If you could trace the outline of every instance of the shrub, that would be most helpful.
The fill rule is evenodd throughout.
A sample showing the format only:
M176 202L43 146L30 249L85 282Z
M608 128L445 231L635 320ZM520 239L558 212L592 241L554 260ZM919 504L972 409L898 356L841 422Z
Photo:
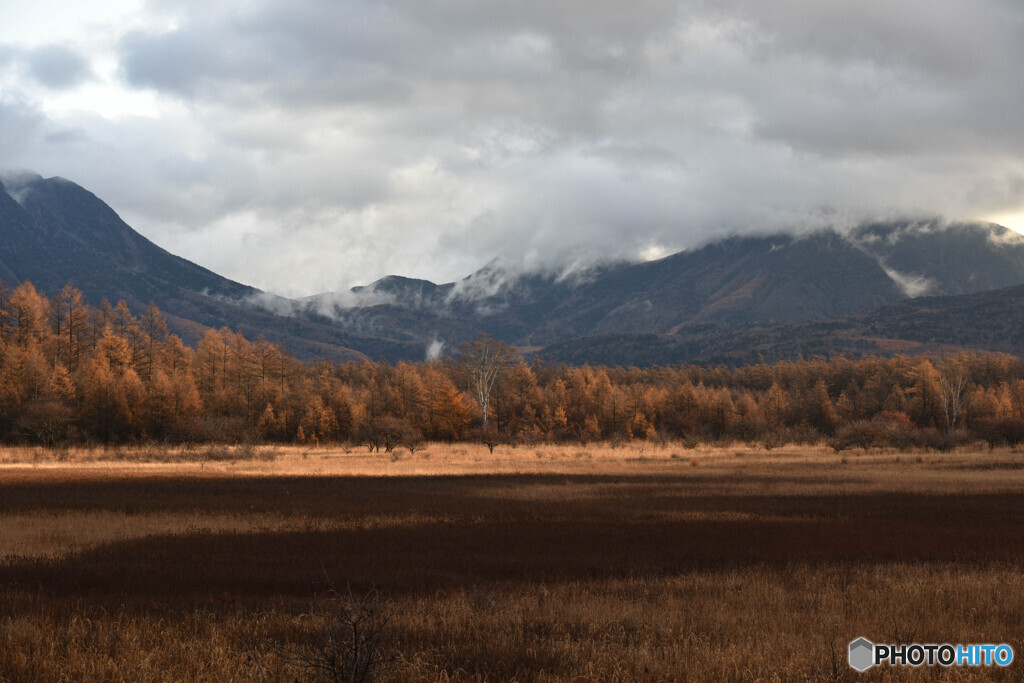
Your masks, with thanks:
M972 432L984 440L992 449L999 445L1006 444L1014 448L1024 442L1024 420L1016 417L1008 417L1006 418L983 418L972 421Z
M369 451L379 452L383 445L385 452L391 452L398 446L405 445L413 451L422 440L422 433L408 422L408 420L390 415L374 418L360 433L362 443L366 445Z
M970 442L970 436L966 430L955 430L948 432L945 430L930 428L931 429L921 430L921 444L928 449L943 452L949 452L960 446L964 445Z
M871 422L874 429L876 443L892 447L902 451L916 443L920 435L919 430L908 415L901 412L884 411L875 415Z
M379 680L396 659L394 638L389 626L394 606L375 588L362 595L354 595L350 587L343 594L331 589L327 599L313 606L308 617L309 626L302 642L291 644L283 648L282 656L297 666L307 670L316 680L361 682Z
M491 454L496 446L507 443L508 439L491 425L489 425L485 428L477 428L471 431L469 435L470 438L487 446Z
M877 431L872 422L865 420L859 420L847 424L838 429L835 435L829 442L831 447L837 452L853 447L859 447L866 451L876 442Z

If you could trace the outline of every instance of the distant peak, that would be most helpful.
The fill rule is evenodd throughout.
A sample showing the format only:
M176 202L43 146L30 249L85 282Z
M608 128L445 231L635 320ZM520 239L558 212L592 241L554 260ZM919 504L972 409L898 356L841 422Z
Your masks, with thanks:
M48 184L57 184L70 185L74 186L79 187L76 183L61 176L54 176L49 178L43 179L41 178L39 179Z
M389 275L375 281L368 285L359 285L351 288L351 292L367 292L372 291L380 293L385 292L389 292L413 287L422 288L430 288L437 287L436 284L428 280L413 278L397 275Z

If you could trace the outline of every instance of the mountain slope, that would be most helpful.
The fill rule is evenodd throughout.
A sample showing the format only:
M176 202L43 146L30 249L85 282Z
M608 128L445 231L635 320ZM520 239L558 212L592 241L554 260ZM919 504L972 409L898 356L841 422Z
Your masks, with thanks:
M621 267L572 293L550 316L542 333L533 335L531 342L542 343L583 335L635 331L666 333L683 326L710 322L731 325L754 323L795 322L864 311L901 298L899 290L876 261L834 233L824 232L801 238L785 235L733 238L652 262Z
M29 279L43 291L56 291L70 281L90 298L105 297L114 300L123 298L134 308L147 305L151 301L167 301L182 291L203 292L214 296L242 298L256 294L258 290L229 280L160 248L125 224L111 208L90 192L62 178L45 179L38 177L28 178L4 194L9 205L12 192L19 198L18 204L30 220L31 235L21 231L10 233L10 238L18 242L19 254L16 271L20 279Z
M536 354L547 361L553 362L643 366L685 363L739 365L754 363L763 358L767 362L843 354L852 356L908 354L969 349L1024 355L1024 285L963 295L909 299L860 315L788 325L747 325L736 327L711 324L692 326L668 335L642 334L602 335L568 340L548 346Z
M277 315L244 303L260 291L234 282L163 250L125 224L115 212L93 194L64 179L24 176L0 185L0 279L13 286L27 280L51 297L69 283L80 289L90 303L123 299L137 312L153 301L165 313L174 331L192 343L208 328L227 326L252 338L262 334L269 340L283 344L299 357L326 357L342 360L365 357L367 353L377 356L406 357L423 354L423 347L348 334L333 322L301 319Z
M1008 287L1022 282L1024 270L1024 237L1004 227L989 223L964 223L944 224L937 220L869 224L852 231L850 238L858 247L876 258L896 280L904 284L909 295L954 295Z
M9 283L15 283L25 279L43 282L66 266L65 259L70 257L69 253L64 259L57 255L61 249L61 245L36 224L32 218L24 209L8 192L6 187L0 182L0 257L0 278Z

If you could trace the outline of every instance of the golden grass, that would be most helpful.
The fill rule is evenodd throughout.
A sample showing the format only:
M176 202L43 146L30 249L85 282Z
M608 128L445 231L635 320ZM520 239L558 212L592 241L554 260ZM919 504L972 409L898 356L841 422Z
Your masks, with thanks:
M76 448L54 451L38 448L0 447L0 475L9 481L25 476L42 477L50 471L59 479L159 476L207 478L249 476L309 476L408 477L497 475L670 476L698 481L717 475L729 479L716 484L718 491L765 493L765 487L784 493L887 491L975 492L1019 491L1024 487L1024 452L1006 449L963 449L948 453L883 450L848 451L838 455L826 446L791 446L769 450L742 443L726 446L703 445L687 449L676 443L629 442L618 447L608 444L571 445L497 446L491 454L483 444L429 444L415 452L371 453L361 446L298 447L294 446L215 447L216 460L203 459L203 447L121 447L112 449Z
M0 680L301 680L309 673L282 656L282 644L300 641L318 627L311 611L332 584L384 588L393 602L397 661L386 677L396 680L878 680L1019 680L1021 669L889 669L856 676L846 665L846 643L861 635L877 641L1008 642L1024 657L1024 575L1020 558L1024 542L1024 456L1010 451L903 454L879 452L838 456L824 449L681 448L671 445L498 447L492 457L485 447L433 445L398 458L363 450L282 448L244 458L204 461L167 452L154 459L123 452L3 450L0 458Z
M401 633L401 658L389 677L394 680L849 680L1018 680L1017 666L1010 671L954 670L939 675L926 669L890 669L858 677L846 666L845 649L851 634L903 635L910 640L963 642L1007 640L1007 625L1019 617L1024 586L1018 571L996 567L983 571L947 566L894 565L883 568L764 568L689 573L684 576L543 584L532 586L470 587L427 596L398 597L393 627ZM303 672L260 644L269 639L299 635L307 623L303 608L272 600L257 607L212 600L188 609L100 609L46 605L26 599L0 632L0 671L24 680L261 680L260 667L273 680L292 680ZM1010 592L1000 605L993 605L992 594Z

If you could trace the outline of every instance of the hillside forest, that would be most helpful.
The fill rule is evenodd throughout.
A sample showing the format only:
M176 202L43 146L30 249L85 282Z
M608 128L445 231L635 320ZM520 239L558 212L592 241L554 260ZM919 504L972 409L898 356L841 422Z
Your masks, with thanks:
M485 336L462 348L453 359L419 363L299 361L263 338L249 339L228 329L208 330L193 349L172 333L155 305L137 315L123 302L90 307L72 285L50 299L26 282L15 288L0 285L0 441L44 445L143 442L307 443L344 442L377 450L416 449L423 440L472 440L486 444L644 439L679 440L685 445L709 442L744 441L770 448L787 443L827 442L837 450L874 447L947 449L971 441L1017 446L1024 438L1024 361L1011 355L967 352L945 357L881 357L813 359L732 368L689 366L651 368L526 364L505 344Z

